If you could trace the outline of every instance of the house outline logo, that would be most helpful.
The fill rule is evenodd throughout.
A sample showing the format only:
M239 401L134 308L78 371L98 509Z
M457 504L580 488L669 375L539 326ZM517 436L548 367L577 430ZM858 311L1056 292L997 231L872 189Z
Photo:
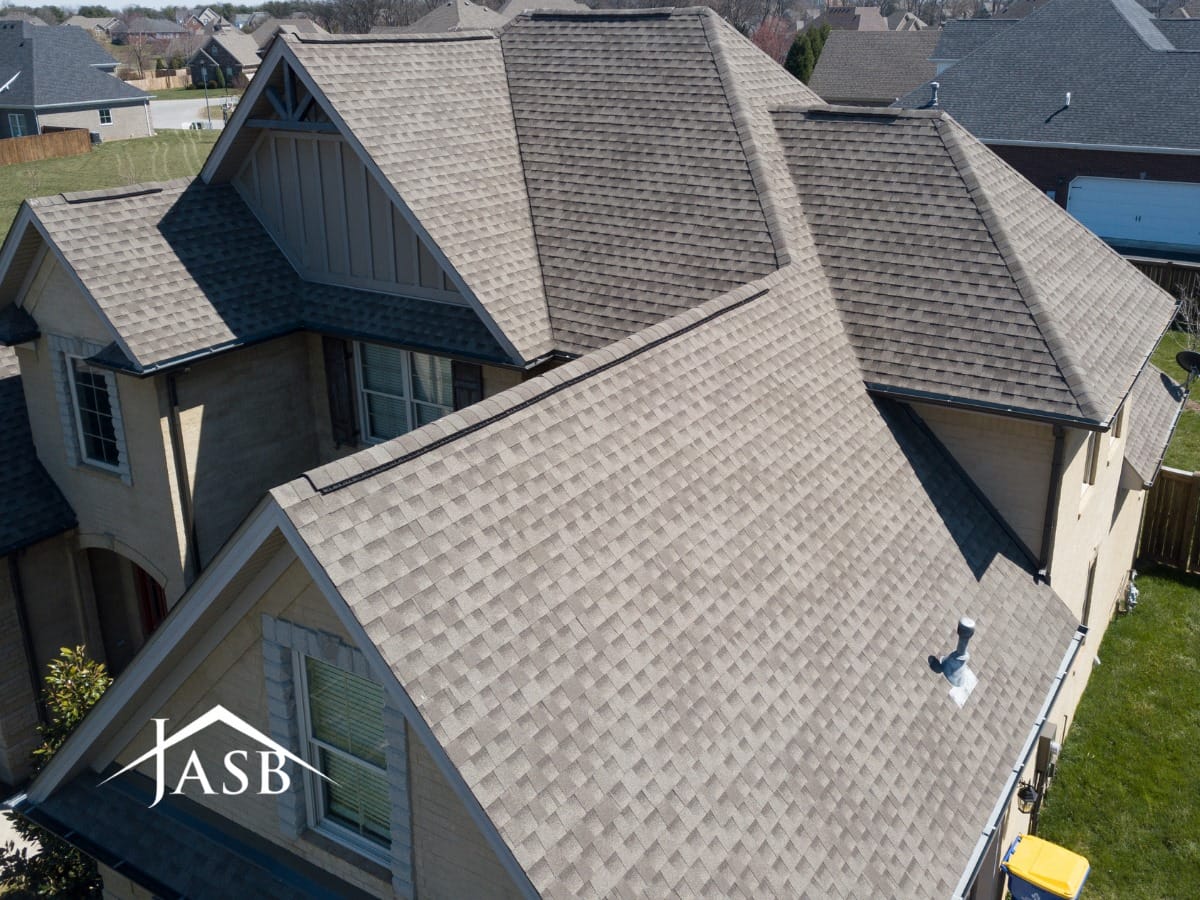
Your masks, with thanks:
M154 718L156 739L154 747L100 783L104 785L153 758L155 762L155 799L148 807L154 809L166 794L165 756L167 750L215 724L223 724L267 748L258 752L260 756L260 772L259 795L277 795L286 792L291 786L290 777L283 767L288 760L331 784L335 782L308 762L218 703L206 713L167 738L165 732L168 718ZM233 758L239 755L248 760L250 751L239 749L229 750L224 757L224 770L235 777L241 786L231 791L223 780L219 792L213 789L196 750L193 749L171 794L182 796L184 783L196 780L205 794L212 795L219 793L236 797L249 789L249 775L234 765ZM279 790L271 790L271 776L278 776L280 784ZM278 758L277 766L268 765L271 757Z

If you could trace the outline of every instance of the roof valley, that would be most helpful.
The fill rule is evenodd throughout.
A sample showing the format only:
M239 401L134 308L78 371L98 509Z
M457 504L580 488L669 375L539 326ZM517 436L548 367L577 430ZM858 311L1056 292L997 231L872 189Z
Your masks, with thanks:
M1088 391L1081 377L1082 369L1073 358L1034 282L1008 236L1006 227L996 213L963 145L951 124L943 117L935 120L935 129L955 165L971 199L977 208L999 253L1012 272L1014 285L1041 333L1042 338L1066 385L1083 415L1103 419L1105 415Z

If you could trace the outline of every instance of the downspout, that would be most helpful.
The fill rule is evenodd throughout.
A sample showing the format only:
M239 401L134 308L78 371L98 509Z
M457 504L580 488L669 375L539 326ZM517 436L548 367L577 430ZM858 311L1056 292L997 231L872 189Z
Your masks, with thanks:
M197 536L193 502L184 450L182 429L179 411L177 384L177 374L171 373L166 377L168 396L168 417L173 459L177 482L180 506L187 544L186 551L192 574L189 584L200 575L199 546Z
M996 833L1010 805L1020 777L1035 747L1042 728L1054 706L1060 693L1066 677L1086 637L1088 630L1087 626L1079 625L1068 647L1046 698L1002 790L1001 794L973 851L967 866L952 895L950 900L965 900L979 874L988 846Z
M1064 462L1066 430L1060 423L1053 426L1054 444L1043 527L1038 575L1045 584L1050 582L1050 566L1053 557L1058 508L1061 496L1061 482Z
M18 625L21 635L31 686L35 699L39 722L44 725L49 723L40 688L40 680L28 616L25 596L18 561L18 550L8 556L9 568L9 575Z

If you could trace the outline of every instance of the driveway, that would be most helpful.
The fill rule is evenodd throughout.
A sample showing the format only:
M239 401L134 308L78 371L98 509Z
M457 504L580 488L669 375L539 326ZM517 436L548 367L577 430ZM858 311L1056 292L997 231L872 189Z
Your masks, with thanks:
M207 116L204 111L205 105L202 97L198 100L152 100L150 104L152 121L155 129L185 129L189 127L189 123L195 121L203 121L207 124ZM212 121L213 129L219 129L223 127L222 117L214 110ZM223 100L223 95L215 93L210 96L210 105L219 106Z

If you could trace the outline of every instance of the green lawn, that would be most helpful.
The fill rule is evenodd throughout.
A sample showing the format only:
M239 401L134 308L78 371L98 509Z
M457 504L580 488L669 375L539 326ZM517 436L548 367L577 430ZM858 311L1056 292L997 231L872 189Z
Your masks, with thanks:
M1200 577L1181 576L1161 569L1140 576L1141 602L1135 612L1110 624L1101 649L1102 665L1093 672L1061 757L1059 772L1045 803L1039 835L1087 856L1093 869L1083 895L1086 900L1187 900L1200 897Z
M1187 409L1183 412L1175 433L1165 455L1164 464L1170 467L1191 471L1200 470L1200 411ZM1187 346L1186 334L1178 331L1170 331L1165 335L1151 357L1152 363L1177 380L1184 381L1188 375L1175 363L1175 355Z
M197 174L220 133L216 131L164 131L155 137L116 141L103 144L83 155L0 167L0 235L6 234L22 200L28 197L120 186L141 182L156 181Z

